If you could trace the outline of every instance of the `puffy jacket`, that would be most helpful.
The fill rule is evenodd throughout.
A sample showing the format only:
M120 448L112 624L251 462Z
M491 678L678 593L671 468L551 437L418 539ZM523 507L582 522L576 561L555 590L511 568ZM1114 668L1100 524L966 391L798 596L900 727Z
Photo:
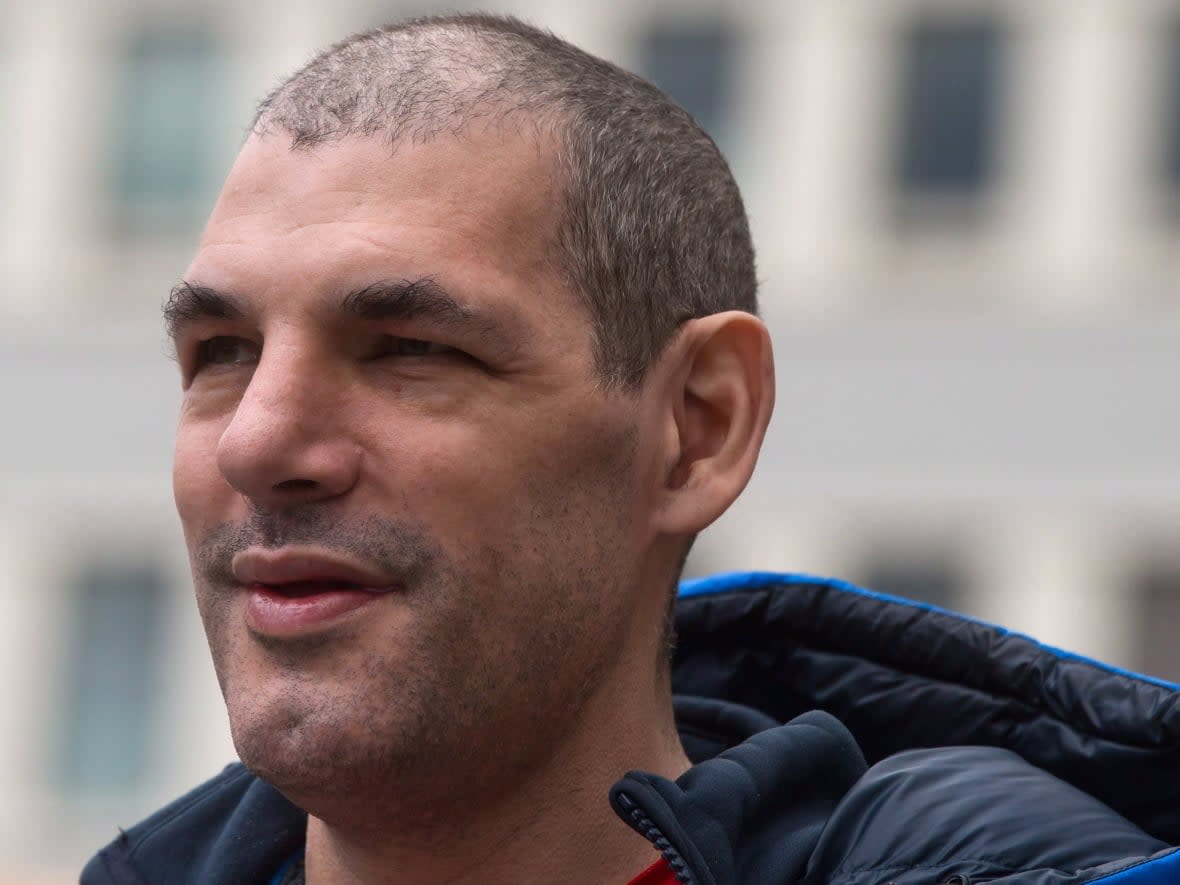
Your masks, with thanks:
M685 885L1098 885L1180 885L1180 814L1180 686L1143 677L1044 646L1024 636L923 605L875 594L841 582L804 576L745 573L685 583L678 606L673 685L682 740L695 766L675 781L631 771L611 790L610 801L622 818L656 845ZM305 816L273 789L236 764L122 835L87 864L82 883L266 883L302 845Z

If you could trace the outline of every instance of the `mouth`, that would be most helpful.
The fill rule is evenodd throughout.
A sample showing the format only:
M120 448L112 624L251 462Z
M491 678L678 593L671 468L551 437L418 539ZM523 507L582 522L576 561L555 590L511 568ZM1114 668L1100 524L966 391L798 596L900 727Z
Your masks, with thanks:
M282 597L296 599L305 598L331 592L353 592L378 593L387 592L388 588L379 588L365 587L358 583L340 580L324 579L318 580L314 579L277 584L270 584L259 582L250 585L248 589L266 592Z
M237 555L232 564L233 574L246 597L246 623L251 632L274 639L303 637L329 628L344 618L358 616L361 610L393 592L397 587L387 577L348 560L322 551L284 548L273 550L252 548Z
M299 638L328 629L344 619L359 616L361 612L389 594L389 589L378 590L347 583L320 581L301 581L278 585L255 583L244 588L247 600L245 618L249 629L256 634L274 639Z

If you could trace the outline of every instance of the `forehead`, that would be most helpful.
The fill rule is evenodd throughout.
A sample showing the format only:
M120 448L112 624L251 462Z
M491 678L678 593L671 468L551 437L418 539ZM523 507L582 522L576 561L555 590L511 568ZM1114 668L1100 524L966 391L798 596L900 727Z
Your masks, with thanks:
M209 221L188 278L238 291L257 292L275 285L336 289L368 284L374 275L386 278L447 276L447 284L493 291L556 290L560 275L555 270L553 234L561 207L551 152L541 137L488 127L419 143L391 143L378 138L354 138L294 151L286 134L251 136L235 162Z

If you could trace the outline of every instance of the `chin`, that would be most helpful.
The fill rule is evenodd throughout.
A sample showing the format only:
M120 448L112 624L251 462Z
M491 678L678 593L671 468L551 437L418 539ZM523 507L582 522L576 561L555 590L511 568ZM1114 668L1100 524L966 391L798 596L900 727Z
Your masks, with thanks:
M398 747L404 747L405 724L371 709L367 711L355 698L331 690L333 686L292 680L268 680L260 685L239 685L226 696L234 747L244 765L307 811L319 803L347 798L356 800L393 779L392 772L416 766L420 760L402 759Z
M270 725L255 721L234 731L235 746L244 765L284 795L289 801L317 819L336 826L372 827L374 822L396 818L407 822L424 807L421 800L427 798L438 776L423 778L423 773L434 769L420 758L396 758L387 746L374 746L374 733L361 727L348 732L313 721Z
M350 776L341 764L342 750L349 742L338 730L315 726L311 722L284 714L258 715L261 711L255 711L247 722L233 724L231 728L235 747L241 760L246 767L299 804L304 804L295 798L325 796L352 788L345 782Z

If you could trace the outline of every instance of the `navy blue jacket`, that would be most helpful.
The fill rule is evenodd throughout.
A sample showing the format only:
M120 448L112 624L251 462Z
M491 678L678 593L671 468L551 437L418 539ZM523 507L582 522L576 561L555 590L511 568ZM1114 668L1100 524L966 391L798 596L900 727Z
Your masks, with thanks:
M672 672L678 722L693 768L675 782L640 772L627 773L611 791L610 802L621 817L655 844L685 884L727 885L1180 885L1180 818L1180 687L1097 664L989 625L832 581L800 576L743 573L684 584L677 613L678 643ZM279 794L237 764L122 835L86 865L82 885L105 883L268 883L302 844L306 817Z

